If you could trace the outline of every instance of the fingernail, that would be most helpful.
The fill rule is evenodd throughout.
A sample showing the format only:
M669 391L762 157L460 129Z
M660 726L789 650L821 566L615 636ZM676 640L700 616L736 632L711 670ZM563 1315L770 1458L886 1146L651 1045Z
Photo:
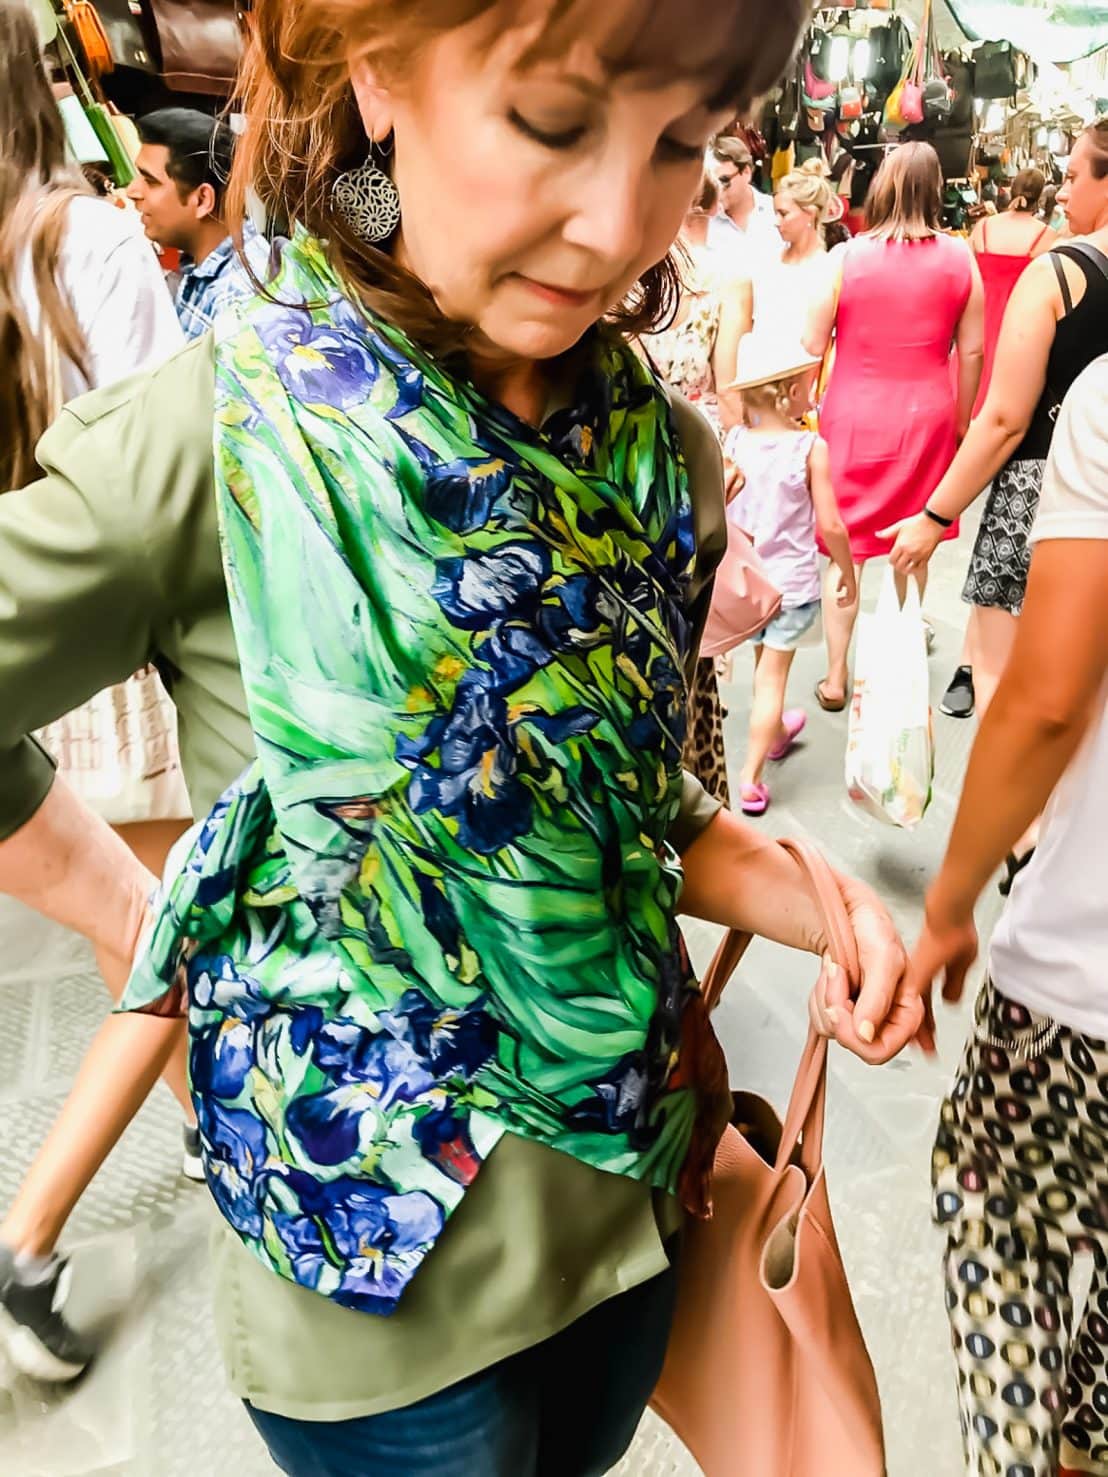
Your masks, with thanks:
M867 1043L872 1043L875 1036L875 1028L872 1022L868 1021L862 1021L857 1028L860 1039Z
M838 1025L838 1011L832 1007L825 1010L826 1019L833 1029Z

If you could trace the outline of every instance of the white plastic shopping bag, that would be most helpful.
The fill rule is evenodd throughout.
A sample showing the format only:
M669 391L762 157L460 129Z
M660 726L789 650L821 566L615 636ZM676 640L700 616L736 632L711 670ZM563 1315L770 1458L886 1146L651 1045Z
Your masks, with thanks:
M860 614L853 694L851 703L845 767L846 784L852 800L874 816L896 826L911 827L919 823L930 801L934 764L926 638L916 581L910 578L903 607L899 603L892 569L888 568L875 611Z

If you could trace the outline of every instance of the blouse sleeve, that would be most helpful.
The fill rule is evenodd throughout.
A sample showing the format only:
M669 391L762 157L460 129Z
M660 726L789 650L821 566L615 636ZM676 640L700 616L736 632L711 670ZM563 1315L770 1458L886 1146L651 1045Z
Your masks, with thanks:
M93 388L109 385L141 369L154 368L186 342L176 312L152 247L125 212L99 199L75 200L62 257L62 276L67 296L74 307L87 347L89 385Z

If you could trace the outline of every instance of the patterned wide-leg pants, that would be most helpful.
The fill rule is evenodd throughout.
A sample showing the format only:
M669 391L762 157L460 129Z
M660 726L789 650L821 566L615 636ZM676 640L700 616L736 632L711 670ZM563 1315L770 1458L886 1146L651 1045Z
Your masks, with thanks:
M946 1300L958 1373L959 1401L968 1477L1054 1477L1060 1462L1083 1472L1108 1475L1108 1047L1007 1000L988 982L976 1002L975 1024L952 1093L944 1103L933 1158L934 1216L948 1234L945 1262ZM1094 1280L1076 1329L1071 1284L1075 1255L1091 1254Z

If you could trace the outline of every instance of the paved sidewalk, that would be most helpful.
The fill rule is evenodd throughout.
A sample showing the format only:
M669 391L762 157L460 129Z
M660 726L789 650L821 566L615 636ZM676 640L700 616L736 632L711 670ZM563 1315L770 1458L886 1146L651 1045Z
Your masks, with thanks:
M106 1352L78 1387L57 1393L16 1378L0 1357L0 1475L16 1477L260 1477L274 1472L245 1417L226 1393L212 1338L205 1275L206 1192L179 1178L179 1125L173 1102L159 1087L82 1202L69 1231L87 1318L113 1324ZM942 1019L942 1062L934 1065L913 1054L877 1071L835 1052L827 1140L828 1171L840 1235L884 1397L891 1477L957 1477L961 1469L939 1268L940 1244L928 1221L928 1155L939 1099L958 1056L968 1006ZM107 1001L82 946L0 899L0 1140L0 1203L6 1202L50 1123ZM942 852L974 725L936 717L938 768L935 804L915 834L898 833L860 815L846 800L840 773L846 720L820 713L809 696L822 667L818 649L798 655L792 697L810 709L804 742L774 777L774 804L761 825L772 834L796 833L814 838L836 864L868 879L881 891L907 936L918 927L922 891ZM804 1035L806 990L813 976L812 960L758 944L716 1017L735 1081L783 1100ZM941 562L926 605L939 634L931 671L936 701L958 659L963 609L956 598L961 571L957 552ZM648 1420L621 1472L631 1477L694 1473L696 1469L658 1424ZM739 651L727 701L729 754L736 769L743 742L750 658ZM715 931L699 926L689 937L698 964L710 954ZM998 902L990 896L980 921L990 927Z

